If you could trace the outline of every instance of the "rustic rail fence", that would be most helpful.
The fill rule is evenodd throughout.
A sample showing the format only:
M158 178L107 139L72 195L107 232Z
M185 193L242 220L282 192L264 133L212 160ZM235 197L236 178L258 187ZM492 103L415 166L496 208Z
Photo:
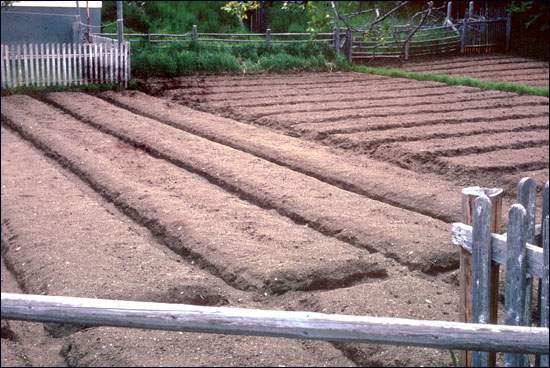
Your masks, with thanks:
M530 178L524 178L518 183L517 201L508 212L507 233L498 234L501 221L502 203L502 190L495 188L484 188L474 187L463 189L463 209L464 223L453 223L453 243L461 247L460 268L461 304L461 318L463 322L482 323L497 323L499 265L505 266L505 312L504 321L506 325L524 326L531 327L533 323L532 316L534 307L538 306L539 326L548 328L549 310L549 220L548 216L549 196L549 185L547 181L542 194L541 225L536 225L536 182ZM467 351L461 356L464 366L495 366L495 355L476 351L472 353ZM503 355L505 366L530 366L526 354L508 354ZM548 351L536 357L535 365L548 367ZM533 302L533 280L538 280L538 303Z
M2 88L28 87L35 86L42 87L58 85L65 86L89 84L113 83L126 86L130 78L130 50L128 42L118 43L106 38L102 40L97 37L93 43L54 43L1 45L0 70Z
M189 305L49 296L1 293L1 318L31 321L76 324L82 326L108 326L175 331L200 332L320 340L339 342L351 342L419 346L435 348L472 349L487 351L503 351L513 353L545 353L549 347L549 333L547 328L529 328L521 326L508 326L476 324L442 321L427 321L407 319L327 314L322 313L266 310L223 307L210 307Z
M217 33L199 32L198 27L194 25L191 32L181 34L159 33L129 33L124 35L125 39L132 43L141 42L148 42L152 44L156 44L167 45L177 43L182 43L197 42L211 44L228 47L244 45L262 45L291 44L312 42L333 43L333 33L318 33L314 35L307 33L272 33L270 29L263 33ZM99 33L98 36L106 37L116 37L116 33Z

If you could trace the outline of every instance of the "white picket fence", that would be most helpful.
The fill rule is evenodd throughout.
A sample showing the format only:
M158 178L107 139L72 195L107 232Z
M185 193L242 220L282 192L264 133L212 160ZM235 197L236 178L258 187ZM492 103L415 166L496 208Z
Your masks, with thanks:
M130 47L128 42L121 43L81 43L77 44L57 43L1 45L1 83L2 89L24 86L50 86L59 85L63 86L93 84L114 83L126 86L130 78Z

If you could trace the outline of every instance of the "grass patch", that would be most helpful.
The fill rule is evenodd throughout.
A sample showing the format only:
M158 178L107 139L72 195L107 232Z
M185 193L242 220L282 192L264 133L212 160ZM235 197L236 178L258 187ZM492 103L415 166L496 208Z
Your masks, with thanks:
M169 77L197 73L256 73L269 71L276 72L321 71L338 69L344 63L334 55L334 51L330 45L307 41L302 44L273 45L269 46L261 41L256 44L237 45L232 47L223 44L186 42L165 47L158 47L144 43L140 45L133 45L132 70L133 75L141 78L156 77Z
M100 92L110 90L120 91L124 89L123 87L117 84L110 84L91 84L85 85L63 86L58 85L52 86L27 86L29 87L22 86L11 88L2 89L1 94L3 96L17 94L38 95L53 92ZM130 81L128 88L133 89L135 82Z
M487 90L496 90L517 93L523 95L531 95L549 97L549 88L536 87L513 83L494 81L485 81L469 77L453 76L443 74L423 73L407 71L395 68L376 67L359 65L357 66L352 66L352 70L358 72L400 78L405 78L423 81L432 81L441 82L450 85L457 85L475 87Z

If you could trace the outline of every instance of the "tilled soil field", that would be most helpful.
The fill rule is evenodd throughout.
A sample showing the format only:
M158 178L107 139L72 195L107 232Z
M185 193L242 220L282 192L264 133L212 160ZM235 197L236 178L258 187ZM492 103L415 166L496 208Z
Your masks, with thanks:
M359 160L383 161L422 175L416 177L421 181L439 179L459 187L472 185L497 186L512 190L524 173L529 172L542 184L548 178L548 98L495 91L485 91L470 87L452 87L434 82L423 82L354 73L317 74L317 81L311 75L251 77L193 77L151 81L149 92L172 101L239 121L280 131L290 136L320 143ZM199 131L207 130L172 114L160 113L158 108L148 110L148 105L139 95L105 95L114 102L142 114L152 114L169 124ZM499 56L484 61L505 62ZM220 120L220 124L235 125L229 120ZM424 211L425 204L415 205L415 209ZM343 83L333 83L339 74ZM440 216L444 221L450 217Z
M347 73L327 73L278 76L185 78L154 82L150 89L165 98L153 97L139 91L107 92L94 96L82 93L53 93L37 98L19 95L2 97L2 291L205 305L215 305L457 321L457 285L458 251L450 245L450 222L460 220L460 190L468 178L474 184L512 185L523 173L547 181L548 159L548 99ZM339 344L295 340L58 325L2 322L2 364L61 365L321 365L452 365L449 351L364 344ZM315 127L334 126L337 131L315 131ZM208 112L192 109L181 102Z
M441 60L433 60L407 63L402 69L411 71L453 75L458 76L465 76L483 80L510 82L548 88L549 84L549 63L521 57L511 57L507 55L484 55L482 56L464 56Z

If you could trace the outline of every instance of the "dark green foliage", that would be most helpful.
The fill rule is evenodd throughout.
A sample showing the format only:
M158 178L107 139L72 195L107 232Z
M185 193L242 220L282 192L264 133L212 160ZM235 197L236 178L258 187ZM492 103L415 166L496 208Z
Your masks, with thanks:
M269 46L261 41L256 44L246 44L229 47L225 44L199 43L185 42L167 47L155 47L146 44L132 46L132 72L134 76L145 78L156 76L169 77L199 72L210 73L249 73L267 71L317 71L335 69L335 62L334 51L330 45L311 42L295 44L276 44ZM341 64L341 59L337 62Z
M201 32L230 32L243 31L240 23L236 17L232 16L221 9L225 2L221 1L124 1L124 17L125 27L143 33L182 33L189 32L194 24L200 25ZM102 18L104 23L112 23L116 18L116 1L103 1ZM104 29L104 32L112 32L115 28L111 27Z

